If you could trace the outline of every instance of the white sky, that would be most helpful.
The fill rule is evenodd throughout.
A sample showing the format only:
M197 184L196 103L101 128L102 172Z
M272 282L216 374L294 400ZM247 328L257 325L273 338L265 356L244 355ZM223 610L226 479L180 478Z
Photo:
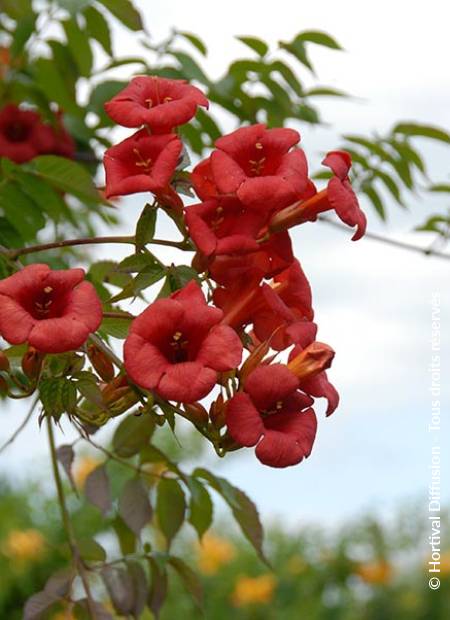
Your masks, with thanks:
M331 524L370 508L384 513L407 497L419 498L426 510L431 440L427 427L430 414L429 373L431 314L430 300L432 292L440 292L442 300L442 406L443 426L440 438L446 466L450 464L446 413L450 399L448 385L444 384L450 361L450 295L448 287L450 263L409 253L365 240L352 244L348 235L319 224L307 225L294 232L295 251L312 283L320 339L330 344L338 352L330 375L342 397L340 409L327 421L321 416L319 432L313 454L305 464L281 472L259 465L250 449L215 464L223 474L250 494L266 518L280 517L292 524L305 519ZM358 101L331 100L322 106L323 115L340 132L366 133L386 129L396 120L410 120L449 126L450 83L445 66L450 56L449 5L443 1L379 2L344 1L298 2L279 0L275 3L229 0L225 3L177 1L156 4L141 0L136 4L145 9L147 26L156 38L164 36L171 27L198 33L207 43L210 54L208 65L212 76L219 76L233 57L247 53L245 47L232 39L235 34L255 35L270 40L288 39L302 29L317 29L329 32L345 47L345 54L317 48L311 54L321 83L343 89L363 99ZM45 435L30 426L22 440L9 448L0 465L14 476L20 471L30 472L43 463L46 450ZM393 205L389 226L384 229L367 208L371 227L420 244L428 240L406 233L430 211L430 202L411 201L412 212L401 212ZM332 150L337 144L334 130L301 128L305 151L315 157L320 150ZM428 161L434 180L444 180L448 174L448 150L427 144ZM122 234L131 233L141 204L135 199L123 200L120 208L127 212ZM18 423L18 409L3 412L0 436L7 438ZM128 34L120 40L119 47L131 53L132 37ZM449 500L448 484L443 490Z

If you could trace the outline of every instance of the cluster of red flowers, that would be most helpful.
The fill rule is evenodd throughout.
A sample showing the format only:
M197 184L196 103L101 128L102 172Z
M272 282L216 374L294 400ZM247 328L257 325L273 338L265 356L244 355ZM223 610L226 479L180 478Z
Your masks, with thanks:
M186 207L171 183L182 156L183 145L175 130L195 115L197 107L209 105L202 92L182 81L140 76L105 105L108 115L123 126L139 128L137 133L105 152L106 194L110 196L151 191L159 203L184 213L185 224L197 251L192 264L215 285L208 301L196 280L166 298L157 300L132 322L124 347L124 363L128 378L143 389L154 391L160 398L185 405L185 411L208 416L200 402L218 385L227 387L228 401L220 394L211 405L209 419L216 432L227 426L222 438L229 447L255 446L258 459L269 466L284 467L298 463L310 454L316 434L317 421L313 406L315 398L324 397L328 400L327 416L337 408L339 396L325 374L335 354L330 347L317 341L310 285L293 253L288 229L295 224L315 220L320 212L333 209L346 224L357 227L353 239L363 236L366 222L348 178L351 161L347 152L330 152L323 162L334 173L326 189L319 192L309 177L305 153L297 146L301 136L292 129L267 129L263 123L242 128L218 140L212 155L197 165L189 177L200 202ZM57 353L79 348L99 326L103 315L100 300L80 268L54 272L45 265L32 265L0 282L0 334L12 344L27 342L39 352ZM276 356L290 348L285 363L275 361Z
M34 111L21 109L14 104L7 104L0 112L0 157L6 157L17 163L25 163L38 155L51 154L72 158L75 151L75 145L73 139L63 126L61 115L56 115L54 126L43 122L40 114Z
M333 209L344 222L356 228L354 240L364 235L366 221L348 179L351 161L347 152L330 152L323 162L334 173L326 189L319 193L309 177L305 154L298 146L300 135L292 129L268 129L262 123L242 128L217 140L212 155L197 165L191 174L191 183L201 202L184 208L185 224L197 250L193 263L199 272L206 273L216 285L209 305L198 283L192 282L169 298L152 303L132 324L124 349L126 370L132 380L143 388L153 390L163 398L181 403L192 404L208 395L217 383L235 376L234 393L222 407L229 435L240 446L256 446L257 457L265 464L282 467L300 462L312 450L317 424L312 405L316 396L328 398L328 416L338 405L338 393L328 381L325 371L335 354L328 346L316 341L317 326L314 322L310 287L298 261L294 258L288 228L299 223L315 220L320 212ZM192 119L198 105L207 107L208 102L198 89L178 80L139 76L105 106L112 119L123 126L139 128L135 134L107 151L105 158L107 196L149 191L158 198L175 193L170 184L180 160L183 146L174 128ZM265 346L277 352L292 348L288 364L272 363L259 353ZM250 355L239 371L244 345ZM217 411L221 396L213 403L211 411ZM182 200L177 196L177 209Z

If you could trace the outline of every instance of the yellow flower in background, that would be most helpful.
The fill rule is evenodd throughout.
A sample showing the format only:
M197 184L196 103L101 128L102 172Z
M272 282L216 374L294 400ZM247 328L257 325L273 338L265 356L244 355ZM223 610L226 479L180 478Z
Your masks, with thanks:
M236 554L235 546L230 541L212 534L206 534L203 538L201 543L198 547L197 555L198 557L198 565L201 572L206 575L215 575L221 567L232 561Z
M232 596L232 602L234 606L239 607L255 604L265 604L270 602L273 598L276 585L276 578L271 574L267 574L256 577L240 576L237 581Z
M74 478L76 486L80 489L82 489L84 485L87 478L92 471L101 464L101 461L91 456L86 455L77 460L74 470Z
M9 533L2 546L3 553L11 559L22 563L37 560L42 557L45 552L46 543L44 538L40 532L34 529L29 529L25 530L11 530Z
M439 569L440 567L440 571L443 575L447 575L450 574L450 550L449 552L444 552L441 556Z
M372 562L364 564L357 565L355 572L362 580L368 584L381 585L389 583L392 580L393 572L392 566L388 562L382 561Z
M68 610L66 611L62 611L55 614L51 616L51 620L76 620L75 616L69 611Z

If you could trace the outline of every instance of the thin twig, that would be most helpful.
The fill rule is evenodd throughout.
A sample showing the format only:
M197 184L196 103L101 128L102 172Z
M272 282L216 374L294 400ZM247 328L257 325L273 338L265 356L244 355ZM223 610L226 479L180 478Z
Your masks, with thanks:
M128 319L133 319L137 317L131 313L127 312L118 312L110 311L112 312L106 311L103 312L103 317L106 318Z
M59 249L67 247L82 245L109 244L135 244L135 236L106 236L104 237L92 237L64 240L35 245L11 250L2 249L2 254L7 257L13 260L20 256L44 251L52 249ZM191 249L184 240L180 242L160 239L152 239L146 243L172 247L183 250Z
M0 453L2 453L8 446L14 442L17 437L22 431L26 426L30 420L32 416L39 399L40 398L36 397L33 402L27 414L24 419L11 436L0 448Z
M430 256L443 259L450 260L450 254L433 250L429 248L422 248L413 244L397 240L375 233L366 231L364 238L384 243L398 248L416 252L426 256ZM348 231L348 227L344 224L330 219L324 216L319 216L318 219L323 222L341 230Z
M46 416L48 436L53 473L56 486L63 524L71 551L73 560L83 584L86 595L88 611L90 616L93 620L97 619L95 607L95 602L92 595L85 567L78 548L74 532L66 502L63 486L58 467L56 448L52 424L52 420L50 416Z

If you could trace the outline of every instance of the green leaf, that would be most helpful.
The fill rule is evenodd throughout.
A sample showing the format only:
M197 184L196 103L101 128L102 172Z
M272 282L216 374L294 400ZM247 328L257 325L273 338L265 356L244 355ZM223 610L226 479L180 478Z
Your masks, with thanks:
M181 558L174 556L169 556L168 563L176 572L182 581L186 589L191 595L193 599L199 608L203 610L203 601L204 597L202 584L198 576Z
M100 122L104 125L112 125L113 123L104 110L104 104L121 91L128 83L124 81L114 80L109 80L97 84L91 93L88 105L88 110L96 114L100 118Z
M326 33L321 31L303 31L297 35L296 39L307 42L315 43L315 44L327 47L332 49L339 50L343 49L337 41L332 37Z
M132 319L122 318L113 318L107 317L104 318L100 327L99 331L109 336L119 339L125 339L128 335L128 334Z
M58 222L63 218L72 219L72 214L59 193L52 188L50 184L34 175L25 171L21 168L14 173L14 177L20 184L21 189L29 198L33 200L40 209L50 217L53 221Z
M158 484L157 491L157 499L156 508L159 526L167 541L169 548L173 539L183 524L186 507L185 497L182 488L175 479L161 478Z
M133 281L128 284L121 292L110 299L110 303L137 296L140 292L160 280L166 274L166 268L160 264L155 262L147 266L142 269Z
M409 144L405 141L401 142L394 140L390 140L389 142L392 146L399 154L403 158L410 161L419 170L426 176L426 171L424 162L422 158L418 152Z
M450 184L433 184L435 185L431 185L428 189L428 191L433 192L446 193L450 193Z
M212 143L220 137L222 133L219 127L212 117L210 113L205 112L202 108L198 108L196 116L197 121L201 124L202 128L208 135L211 139Z
M127 458L137 454L149 441L154 429L154 423L151 417L147 413L139 416L129 415L120 423L115 432L113 438L113 447L118 456Z
M105 409L101 391L98 385L96 376L90 372L86 371L77 372L73 377L77 379L76 384L76 388L86 400L94 404L102 409Z
M45 227L45 219L36 203L23 192L19 185L13 182L7 182L0 186L0 209L2 209L5 217L20 234L22 238L28 241L35 239L37 232Z
M108 55L112 56L111 36L109 26L106 20L100 12L92 6L88 6L84 11L84 15L86 20L86 30L88 35L99 43Z
M261 57L265 56L269 50L269 47L266 42L256 37L250 36L237 36L236 38L257 53Z
M116 534L119 541L120 548L123 555L129 555L135 552L136 546L136 537L130 529L118 515L112 523L113 528Z
M76 492L76 487L72 472L72 467L75 455L72 445L68 444L59 446L56 451L57 459L63 467L67 477L73 490Z
M227 480L216 476L204 468L197 468L193 473L194 476L205 479L215 491L219 493L230 507L234 517L248 541L252 544L262 561L267 562L262 549L263 535L263 530L257 509L253 503L244 492L230 484Z
M318 113L316 109L308 105L304 104L300 104L295 111L295 117L305 121L311 124L316 124L320 123L320 118Z
M212 522L213 516L213 505L209 494L205 487L197 478L189 477L187 481L191 495L189 505L189 521L195 529L200 539L209 528Z
M64 83L64 85L67 95L71 97L74 101L76 98L76 83L79 77L79 68L71 51L65 43L64 44L57 40L48 40L48 44L51 49L53 61ZM76 118L80 123L80 111L77 109L77 116L72 115L72 118ZM65 111L65 123L67 123L67 111Z
M106 553L104 549L95 539L91 538L84 538L76 542L81 556L83 560L87 561L96 562L102 562L106 560Z
M191 33L182 31L178 31L177 34L181 36L190 42L202 55L207 56L207 50L206 46L202 40L198 36Z
M133 616L136 620L140 619L146 605L149 590L147 580L147 576L141 564L136 561L132 561L128 560L126 563L128 573L131 578L133 586L134 600L132 612Z
M296 75L289 66L280 60L277 60L272 62L269 66L271 72L278 72L283 78L286 82L297 95L301 97L303 96L303 89L301 84Z
M113 566L106 566L100 572L115 610L122 616L129 617L134 605L134 589L132 579L128 572L122 568Z
M404 206L402 201L401 194L400 190L397 184L392 178L392 177L383 171L374 169L374 173L376 177L380 179L391 194L400 205Z
M83 115L82 110L78 107L77 103L69 89L62 74L53 60L44 58L38 58L32 66L32 68L37 84L49 101L53 101L59 104L61 108L67 112L77 116Z
M391 154L385 149L376 141L372 141L360 136L354 135L349 135L347 134L342 137L351 143L360 145L367 149L371 153L379 157L382 161L389 160L389 162L392 158Z
M413 123L399 123L392 129L393 133L398 133L409 136L413 136L426 137L434 140L441 141L448 144L450 143L450 135L444 130L440 128L432 126Z
M205 85L209 85L210 81L198 63L188 54L184 52L180 51L168 51L171 55L177 59L180 64L181 68L186 79L191 80L195 80Z
M350 96L348 94L341 90L328 87L319 87L313 88L308 90L304 92L304 97L319 96L324 96L341 97L345 98Z
M24 246L25 239L22 238L19 233L9 222L6 218L0 216L0 244L6 247L11 248L16 248Z
M143 30L143 25L140 13L139 13L130 0L98 0L105 8L125 26L129 29L135 31Z
M141 480L138 478L133 478L126 482L119 498L119 513L123 520L136 536L139 536L144 526L148 524L152 517L152 508L150 504L148 491Z
M365 187L361 190L365 193L372 203L381 219L384 221L386 220L386 213L384 208L383 203L377 191L373 187L369 186L370 187Z
M160 610L166 598L168 587L168 580L166 567L163 561L158 562L155 557L150 556L148 559L151 581L151 583L148 600L148 606L153 613L156 619L158 619Z
M93 61L93 56L88 36L86 32L81 29L77 21L76 16L74 16L62 22L69 48L70 49L79 69L80 75L85 77L89 77L91 72Z
M305 66L314 74L314 69L311 63L307 54L306 48L303 41L297 37L291 42L286 42L280 41L279 44L280 48L285 50L294 56L299 62Z
M1 8L8 16L17 21L23 18L26 18L32 11L32 4L31 0L2 0L1 4Z
M52 377L42 379L39 383L39 396L46 414L50 416L57 417L61 415L64 411L64 407L62 403L62 384L64 379Z
M155 231L157 212L157 207L147 203L144 208L140 216L136 226L135 238L136 246L136 251L139 252L148 243L153 239Z
M432 216L422 225L415 228L414 230L421 232L435 232L442 235L446 235L448 232L448 228L450 221L447 217L443 216Z
M106 469L104 465L100 465L91 472L86 479L84 487L84 491L87 499L101 511L104 517L109 512L112 506L110 482Z
M39 177L49 182L54 186L75 196L81 200L96 203L102 202L101 196L93 184L90 174L86 170L83 166L66 158L52 155L44 155L34 158L27 166L27 170L34 173Z
M27 15L20 19L15 30L10 48L9 47L12 58L18 56L23 50L26 43L34 31L37 17L32 11L29 15Z
M68 11L71 15L75 15L89 5L93 0L57 0L57 4Z

